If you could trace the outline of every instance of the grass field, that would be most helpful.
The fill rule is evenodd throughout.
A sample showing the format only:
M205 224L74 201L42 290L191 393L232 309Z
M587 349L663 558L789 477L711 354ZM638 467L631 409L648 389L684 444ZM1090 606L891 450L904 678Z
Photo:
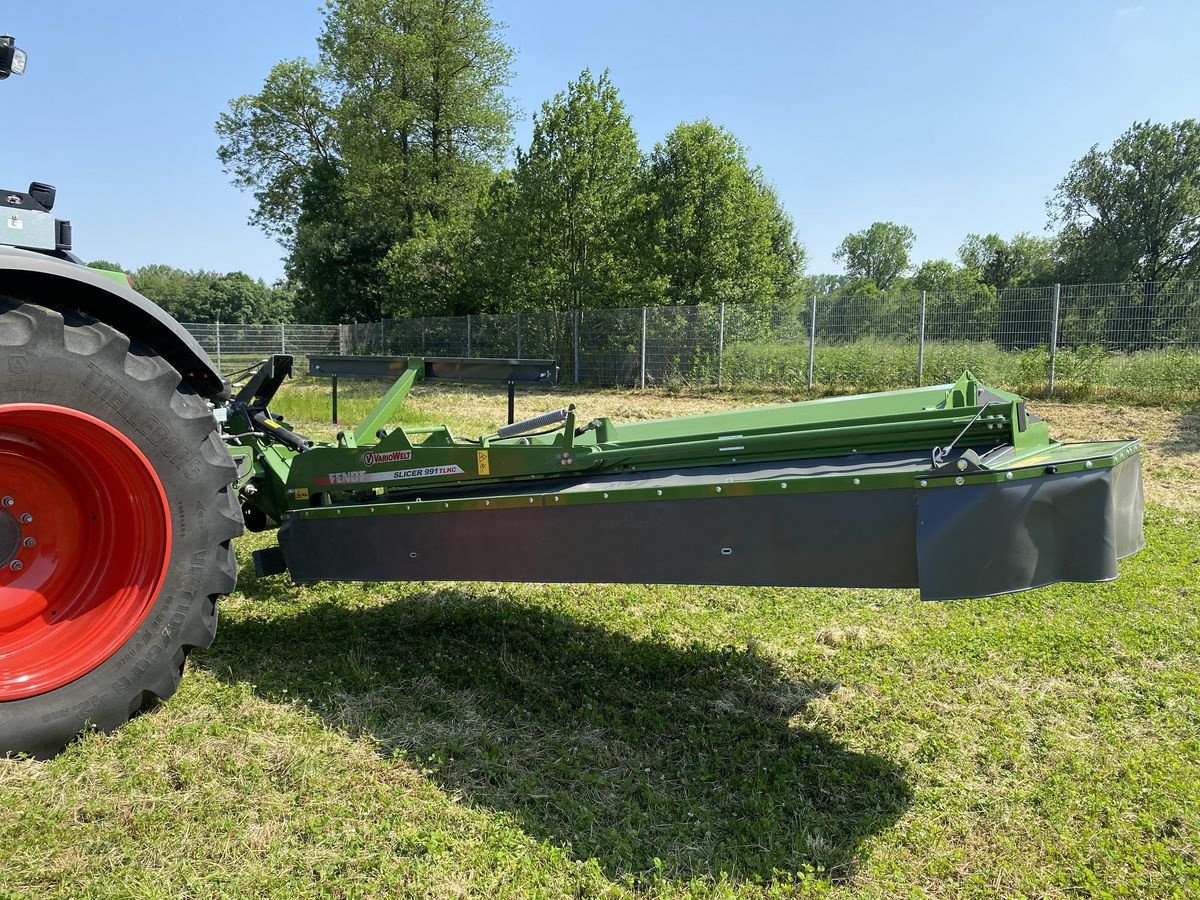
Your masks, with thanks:
M739 394L767 390L800 398L914 387L918 384L916 339L864 337L844 342L818 342L815 348L812 392L808 390L808 343L775 340L727 344L720 369L723 384ZM1186 405L1200 402L1200 351L1190 346L1123 353L1091 344L1075 348L1059 347L1055 359L1055 397L1068 400L1143 405ZM989 384L1038 399L1047 396L1049 356L1046 346L1007 351L990 341L930 341L924 345L923 384L952 382L967 368ZM719 370L715 351L689 353L683 345L650 346L646 385L667 390L715 390ZM580 379L588 385L633 385L639 381L639 360L636 345L601 352L585 351L580 360ZM266 354L224 355L222 372L230 373L244 366L256 366ZM563 382L573 382L575 370L569 354L560 358ZM297 371L307 371L307 357L297 357Z
M1055 360L1055 396L1074 400L1138 404L1193 403L1200 399L1200 353L1186 347L1125 353L1087 345L1058 348ZM849 342L817 344L814 357L814 394L883 390L914 386L917 379L917 342L866 337ZM968 368L987 383L1033 397L1045 397L1048 387L1049 352L1045 346L1021 350L1005 350L990 341L928 341L924 349L924 384L951 382ZM733 385L776 385L785 389L808 389L808 347L806 343L767 342L730 345L724 367L726 383Z
M484 584L292 585L285 579L255 580L248 555L270 536L243 538L240 591L225 601L217 644L194 656L178 696L113 736L91 735L51 762L0 761L0 897L194 896L785 897L1189 896L1200 887L1200 413L1142 407L1038 404L1061 438L1139 434L1147 440L1148 544L1111 585L1063 586L983 601L921 604L913 592ZM445 420L464 433L484 431L504 414L499 392L418 388L404 421L422 424ZM624 418L700 411L767 398L593 391L570 395L584 414ZM280 405L302 429L327 436L327 387L301 382ZM343 418L362 414L378 387L359 383L343 390ZM563 404L569 395L518 395L519 416Z

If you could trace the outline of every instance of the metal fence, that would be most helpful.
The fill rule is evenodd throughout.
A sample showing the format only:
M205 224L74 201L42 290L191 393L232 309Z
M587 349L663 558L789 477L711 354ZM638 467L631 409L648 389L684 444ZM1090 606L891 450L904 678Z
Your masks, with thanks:
M283 323L264 324L184 323L185 327L209 354L222 372L230 373L247 367L272 354L287 353L300 358L305 367L308 354L323 354L349 352L344 343L345 327L337 325L314 325Z
M559 360L563 381L604 386L687 386L799 390L812 394L902 387L953 380L967 367L991 383L1030 395L1174 402L1200 399L1200 281L1159 284L1063 285L961 294L934 292L855 293L820 295L801 302L749 306L732 304L420 318L337 326L188 326L215 357L240 360L273 352L326 352L484 357L544 357Z

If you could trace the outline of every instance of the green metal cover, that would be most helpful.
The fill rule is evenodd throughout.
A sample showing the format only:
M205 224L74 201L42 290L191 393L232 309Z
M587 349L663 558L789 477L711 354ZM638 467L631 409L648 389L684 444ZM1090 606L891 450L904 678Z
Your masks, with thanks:
M259 470L286 480L286 490L258 495L278 504L281 548L295 579L590 581L920 588L923 597L940 599L1001 593L1064 580L1097 581L1115 577L1117 560L1142 546L1141 446L1136 440L1060 444L1018 395L985 387L967 372L953 384L628 424L600 418L580 427L570 406L561 425L519 436L457 437L449 428L387 429L385 425L427 365L421 358L405 358L406 367L394 386L353 433L341 433L337 444L293 453L272 444L262 450Z

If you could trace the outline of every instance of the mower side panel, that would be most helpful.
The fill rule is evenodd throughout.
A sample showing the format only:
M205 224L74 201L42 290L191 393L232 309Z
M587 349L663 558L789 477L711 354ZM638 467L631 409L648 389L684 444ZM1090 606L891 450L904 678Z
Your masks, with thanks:
M913 489L870 491L620 503L434 512L423 514L313 518L291 516L278 533L290 573L295 580L410 581L464 580L569 583L642 583L883 587L917 587Z
M997 595L1062 582L1098 582L1116 579L1118 561L1142 549L1144 501L1140 455L1134 455L1111 467L991 485L944 486L919 492L917 510L919 519L917 552L923 598L935 600Z
M574 492L441 502L372 503L291 515L278 533L286 565L295 580L589 582L876 588L919 588L924 599L957 599L1008 593L1063 581L1100 582L1117 577L1117 561L1141 549L1143 503L1140 458L1123 454L1117 464L1006 480L985 472L982 482L963 484L954 476L913 480L911 487L805 490L799 479L771 494L754 494L757 483L726 481L721 497L607 500L569 504Z
M228 398L228 385L202 347L178 322L154 303L131 288L84 266L37 252L0 246L0 294L20 297L61 309L77 310L108 324L130 337L152 348L180 372L186 382L203 396L216 399Z

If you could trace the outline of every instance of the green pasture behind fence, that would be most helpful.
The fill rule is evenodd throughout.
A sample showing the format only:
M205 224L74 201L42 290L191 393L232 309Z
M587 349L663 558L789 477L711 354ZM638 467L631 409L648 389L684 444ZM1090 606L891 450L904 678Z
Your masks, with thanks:
M275 352L300 356L302 369L309 353L359 353L393 355L553 358L559 362L562 382L602 386L773 389L814 395L895 388L950 381L968 368L990 383L1029 395L1151 403L1176 403L1200 400L1200 281L1161 284L1062 285L960 294L917 292L823 295L795 302L747 306L730 304L433 317L335 325L213 323L187 326L227 373Z

